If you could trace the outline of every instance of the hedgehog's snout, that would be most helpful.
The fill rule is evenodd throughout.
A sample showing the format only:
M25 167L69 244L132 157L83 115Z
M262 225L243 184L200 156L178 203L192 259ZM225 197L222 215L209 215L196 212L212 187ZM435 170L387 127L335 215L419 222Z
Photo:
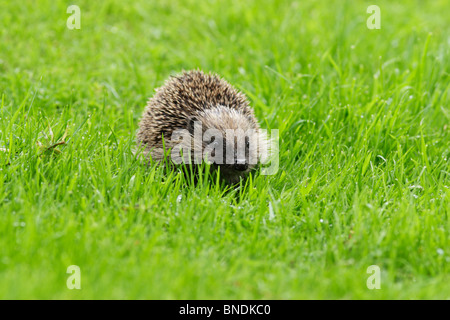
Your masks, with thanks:
M233 165L233 169L237 171L246 171L248 168L248 163L244 160L236 160L235 164Z

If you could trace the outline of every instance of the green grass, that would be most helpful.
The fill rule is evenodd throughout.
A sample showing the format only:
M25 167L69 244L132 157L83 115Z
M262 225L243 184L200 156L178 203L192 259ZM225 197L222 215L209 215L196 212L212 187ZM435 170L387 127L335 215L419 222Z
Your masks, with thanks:
M289 1L138 1L134 4L118 1L75 1L81 9L81 30L69 30L66 26L68 1L4 1L0 7L0 299L87 299L122 298L155 299L373 299L450 298L450 96L449 1L377 1L381 11L381 30L369 30L366 25L368 2ZM218 73L248 95L263 128L280 130L280 170L273 176L256 175L238 190L229 190L208 179L194 186L179 172L166 172L156 166L147 167L133 155L136 128L147 100L169 75L197 67ZM72 264L81 267L81 290L68 290L66 268ZM369 290L366 285L368 266L377 264L381 269L381 290Z

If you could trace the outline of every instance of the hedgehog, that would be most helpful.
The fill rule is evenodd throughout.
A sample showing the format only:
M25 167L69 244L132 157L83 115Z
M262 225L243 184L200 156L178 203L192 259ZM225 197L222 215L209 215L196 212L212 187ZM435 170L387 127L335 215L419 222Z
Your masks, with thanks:
M196 164L206 161L210 164L211 169L220 172L220 176L227 184L235 184L246 178L251 171L257 167L260 162L263 151L266 150L267 140L266 136L262 131L245 95L216 74L212 73L205 73L199 70L190 70L171 77L160 87L149 101L142 116L137 134L137 144L142 147L145 154L150 156L152 160L160 162L166 157L167 151L171 149L171 162L177 164L181 163Z

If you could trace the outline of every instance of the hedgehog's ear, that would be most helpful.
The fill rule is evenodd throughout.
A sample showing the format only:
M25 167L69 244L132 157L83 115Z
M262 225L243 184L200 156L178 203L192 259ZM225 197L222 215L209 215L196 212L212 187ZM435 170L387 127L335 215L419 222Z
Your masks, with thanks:
M189 118L188 116L187 123L187 127L188 131L192 134L194 134L194 130L195 122L199 120L198 119L196 116L190 116Z

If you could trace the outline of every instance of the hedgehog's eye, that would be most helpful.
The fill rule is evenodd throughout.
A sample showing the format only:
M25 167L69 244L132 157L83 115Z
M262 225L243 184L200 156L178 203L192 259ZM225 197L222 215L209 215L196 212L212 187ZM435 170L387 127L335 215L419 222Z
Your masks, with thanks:
M195 123L199 120L194 116L192 116L187 119L187 123L188 131L192 134L194 134Z
M213 136L209 141L209 145L214 148L217 148L218 144L219 146L219 141L216 139L217 138Z

